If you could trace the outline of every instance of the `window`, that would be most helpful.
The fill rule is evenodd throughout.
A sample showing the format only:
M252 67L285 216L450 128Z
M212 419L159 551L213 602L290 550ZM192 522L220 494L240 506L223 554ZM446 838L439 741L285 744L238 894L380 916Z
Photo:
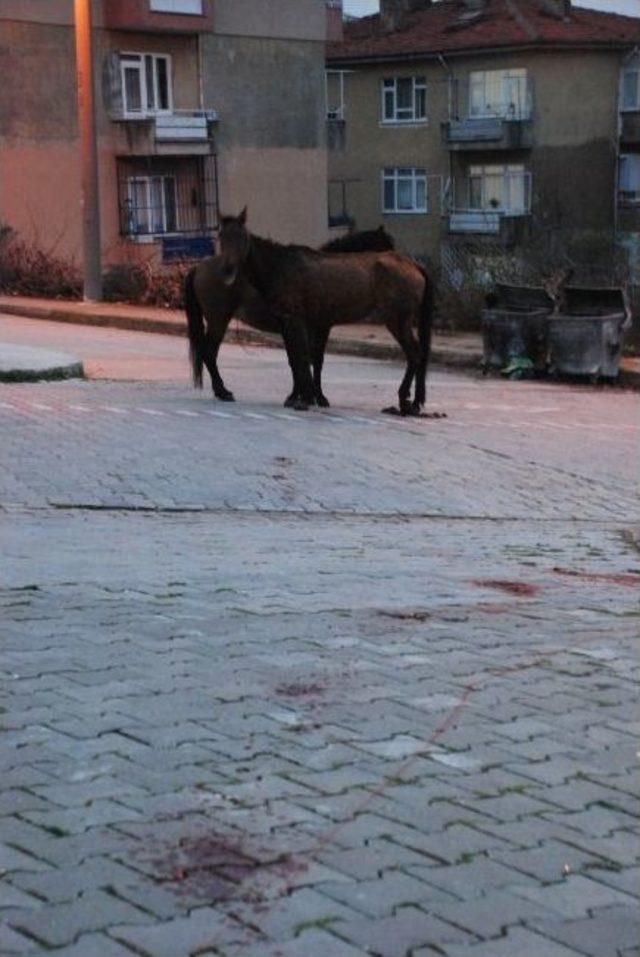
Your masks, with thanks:
M492 211L513 214L523 214L530 210L530 174L520 165L492 166L471 166L469 170L468 186L469 192L469 208L475 210Z
M178 230L177 217L176 185L175 176L158 175L152 176L129 177L127 184L126 219L125 230L128 235L149 235L170 233Z
M621 110L632 111L640 110L640 69L624 70L622 76L621 103Z
M640 203L640 154L622 154L619 159L619 172L618 193L620 202L624 204L636 204Z
M382 123L414 123L426 121L426 82L424 77L387 78L382 81Z
M407 168L384 168L382 178L382 211L386 213L427 213L426 169L422 168L409 167Z
M325 75L325 85L327 116L328 120L343 120L345 116L345 108L344 81L345 71L328 70Z
M504 71L471 72L469 79L469 117L497 117L519 119L528 118L530 111L526 68Z
M181 14L202 15L203 11L202 6L202 0L150 0L150 11Z
M124 110L125 116L145 116L172 112L171 68L171 59L169 55L157 54L122 53L120 57Z

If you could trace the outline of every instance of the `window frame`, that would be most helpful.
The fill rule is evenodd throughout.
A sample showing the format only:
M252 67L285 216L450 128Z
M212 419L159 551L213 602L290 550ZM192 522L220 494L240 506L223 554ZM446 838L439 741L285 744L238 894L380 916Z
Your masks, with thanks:
M203 0L150 0L149 8L151 12L165 13L183 16L203 16Z
M128 51L120 51L120 72L122 93L123 115L128 118L143 118L161 115L169 115L173 113L173 89L172 58L170 54L145 51ZM131 109L127 102L126 70L134 70L138 73L141 110ZM166 66L167 88L167 107L159 107L159 87L158 64L162 60ZM152 68L152 98L153 106L149 107L149 94L147 68L148 60L151 60Z
M618 183L618 203L625 206L636 206L640 205L640 154L632 153L620 153L619 158ZM637 189L623 189L622 185L623 175L622 171L623 165L628 167L635 172L637 179Z
M640 111L640 67L629 68L623 69L621 74L620 97L620 112L636 112ZM624 104L625 86L625 76L635 75L635 103L629 106Z
M424 215L428 213L428 195L427 172L425 167L404 167L383 167L381 171L381 212L385 215ZM398 208L398 185L401 180L404 181L409 180L411 185L412 208ZM385 200L385 185L391 181L394 185L394 208L387 208ZM418 183L423 182L424 192L424 207L417 206ZM407 171L411 171L411 176L407 175Z
M470 72L468 76L468 119L485 119L492 118L521 120L530 118L531 110L529 91L529 74L526 67L520 67L495 70L482 70ZM509 80L516 79L523 83L524 100L519 109L515 109L513 113L510 113L507 93ZM487 91L489 87L488 77L500 77L501 101L496 107L490 109L491 105L488 101ZM474 111L474 86L478 87L482 83L482 110Z
M468 209L479 212L503 215L528 215L531 210L531 172L525 168L524 164L470 164L467 173L467 189ZM523 202L521 206L504 205L505 195L510 200L511 186L509 179L521 180L522 188ZM487 182L490 177L495 178L500 177L500 183L501 201L499 205L492 206L487 196ZM474 205L472 197L473 183L480 181L480 205Z
M179 226L177 186L177 178L175 174L146 174L127 177L127 200L129 204L128 215L131 220L131 228L127 229L125 236L130 239L141 241L152 239L157 236L169 236L179 233ZM147 222L148 229L143 230L137 230L133 228L134 218L139 207L135 201L136 189L141 184L144 188L147 204L143 207ZM154 181L160 184L161 203L159 208L162 219L162 229L153 229L152 216L152 186ZM175 221L173 229L167 229L167 182L171 183Z
M427 104L427 86L426 75L395 75L382 78L381 82L380 121L381 125L389 126L402 125L423 125L428 123ZM407 108L398 108L398 81L406 81L412 81L411 103L411 117L398 117L398 110ZM393 116L387 117L386 112L386 105L387 93L391 94ZM418 96L419 92L423 94L424 111L423 115L417 115Z

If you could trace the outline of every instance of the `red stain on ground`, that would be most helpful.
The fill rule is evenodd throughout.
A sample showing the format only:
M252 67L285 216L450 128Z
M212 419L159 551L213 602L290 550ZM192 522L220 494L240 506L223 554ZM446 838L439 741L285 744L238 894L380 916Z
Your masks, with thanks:
M247 849L242 842L223 835L213 833L196 837L181 838L176 845L167 848L162 856L152 860L156 869L155 880L180 894L216 902L233 899L251 902L256 898L251 888L252 878L268 874L274 880L283 880L308 868L304 862L295 860L289 855L275 852L266 848Z
M626 586L636 587L640 586L640 574L631 572L629 573L599 573L578 571L559 567L554 567L553 572L559 575L577 578L583 581L608 583Z
M492 588L523 597L533 597L539 592L539 586L517 581L501 580L487 579L489 580L473 580L472 584L482 587Z

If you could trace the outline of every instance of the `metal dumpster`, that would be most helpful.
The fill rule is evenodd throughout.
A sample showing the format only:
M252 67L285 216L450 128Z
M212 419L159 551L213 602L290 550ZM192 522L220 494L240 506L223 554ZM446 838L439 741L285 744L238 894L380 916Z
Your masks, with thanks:
M486 369L503 369L514 359L529 359L537 373L545 372L547 363L547 325L548 317L553 308L553 301L541 287L521 286L499 283L487 298L487 306L482 313L483 347L483 364Z
M631 312L623 290L619 287L564 287L561 312L548 317L548 340L550 373L557 374L588 376L594 379L601 377L614 378L618 375L620 354L624 333L631 325Z

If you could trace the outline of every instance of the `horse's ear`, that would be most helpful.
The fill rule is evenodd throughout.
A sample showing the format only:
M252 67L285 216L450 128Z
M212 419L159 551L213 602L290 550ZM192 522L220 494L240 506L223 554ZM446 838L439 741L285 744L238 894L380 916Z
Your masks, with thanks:
M241 212L238 217L238 221L243 227L246 223L247 217L247 207L245 204L245 206Z

